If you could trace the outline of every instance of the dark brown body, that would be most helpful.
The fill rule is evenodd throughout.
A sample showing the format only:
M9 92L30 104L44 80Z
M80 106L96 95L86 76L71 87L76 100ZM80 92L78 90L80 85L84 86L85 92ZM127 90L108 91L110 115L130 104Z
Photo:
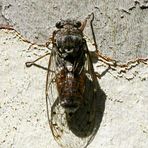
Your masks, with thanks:
M80 22L79 22L68 20L64 21L62 21L57 23L56 25L58 29L54 32L53 39L53 49L55 54L56 60L56 65L58 73L56 75L56 82L57 88L59 95L60 104L66 109L71 111L75 111L80 105L83 101L83 95L85 87L85 71L84 67L85 61L85 47L86 42L84 38L83 37L83 29L82 31L81 26Z
M57 76L56 81L57 87L59 94L61 105L66 108L69 108L70 110L77 109L83 101L83 95L85 87L85 76L84 72L81 72L81 74L76 76L75 77L74 73L69 72L65 72L65 70L62 70Z

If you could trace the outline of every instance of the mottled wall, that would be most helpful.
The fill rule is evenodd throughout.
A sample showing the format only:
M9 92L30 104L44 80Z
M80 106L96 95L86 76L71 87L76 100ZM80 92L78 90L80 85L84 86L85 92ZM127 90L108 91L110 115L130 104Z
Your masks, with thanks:
M148 51L147 47L148 43L148 37L147 33L148 27L148 1L144 0L115 0L117 1L109 0L89 0L85 1L71 0L53 0L27 0L23 1L19 0L3 0L0 3L0 23L9 24L13 25L14 27L30 40L40 42L45 42L52 33L55 23L60 19L70 18L74 18L82 20L89 14L94 11L95 15L95 19L94 24L95 32L100 51L117 59L123 61L127 61L127 59L132 59L138 57L145 57L148 55ZM86 34L90 36L90 31L87 27Z
M123 63L128 62L129 59L134 59L138 57L147 58L148 56L148 0L89 0L85 1L71 0L12 0L0 0L0 24L7 24L11 25L26 38L32 42L45 43L51 35L55 28L54 25L59 19L72 18L83 20L86 16L92 12L95 14L94 27L95 32L99 49L104 55L110 56L117 60L119 60ZM47 120L45 102L45 88L46 72L36 68L27 69L24 62L36 59L39 55L43 55L45 53L45 49L41 47L36 47L36 49L26 50L30 45L19 38L14 31L0 30L0 148L59 148L54 140L49 128ZM148 90L148 65L141 63L125 73L120 73L120 68L115 71L107 68L109 67L98 60L94 65L96 71L103 75L99 81L99 83L106 96L105 109L102 121L94 140L87 148L147 148L148 144ZM92 41L91 33L89 25L87 25L85 33ZM47 66L47 61L46 57L43 62Z

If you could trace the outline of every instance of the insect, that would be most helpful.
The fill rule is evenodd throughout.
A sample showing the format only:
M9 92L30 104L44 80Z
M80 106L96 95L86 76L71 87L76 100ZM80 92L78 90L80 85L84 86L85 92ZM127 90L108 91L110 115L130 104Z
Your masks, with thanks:
M99 53L96 42L92 24L94 18L94 14L92 12L82 23L78 21L69 19L60 21L61 22L56 23L57 30L54 31L51 40L52 46L51 53L48 53L41 57L31 62L27 62L26 65L27 67L36 66L41 68L47 70L46 85L46 89L45 91L46 95L47 113L50 127L54 137L61 147L71 148L80 147L86 147L93 139L98 129L102 119L104 108L105 100L106 96L99 86L96 73L94 71L92 60L90 53L88 49L86 40L84 37L83 32L88 21L90 18L90 24L94 41L94 45L97 50L95 52L99 60L109 65L109 69L110 68L115 70L117 66L123 68L123 72L131 68L140 62L146 62L148 59L138 59L134 61L129 61L127 64L119 65L118 62L102 55ZM45 57L50 56L47 68L37 64L36 62ZM27 40L23 39L23 41L33 44ZM0 27L0 29L3 28L5 27Z
M96 75L93 68L92 61L83 32L84 29L89 18L91 18L90 22L91 24L94 18L94 14L92 12L82 23L79 21L67 19L56 23L57 30L54 31L51 39L52 43L52 47L48 64L48 68L43 67L35 63L42 58L50 54L49 53L32 62L27 62L25 66L29 67L33 65L47 70L46 85L46 95L47 113L50 127L54 137L57 142L63 147L69 148L76 147L86 147L93 138L96 133L98 123L102 117L102 110L101 113L101 117L98 122L97 118L97 113L98 109L96 109L97 101L96 101L100 94L104 94L100 90Z
M54 31L51 40L52 45L51 52L31 62L27 62L26 65L27 67L36 66L41 68L47 70L46 84L46 88L45 92L46 96L47 114L50 127L53 135L55 139L61 147L72 148L86 147L93 139L100 125L103 115L106 97L104 93L99 86L96 73L95 73L90 52L88 49L86 40L84 36L83 32L89 19L90 21L90 25L94 42L95 49L96 49L95 53L99 60L107 64L111 69L115 70L117 67L124 68L124 72L125 71L132 68L132 64L136 64L140 62L144 62L148 59L138 59L134 61L131 61L126 64L120 65L117 61L107 57L99 53L92 24L94 19L94 14L92 13L82 22L77 21L69 19L60 21L56 23L57 30ZM48 55L50 56L47 68L37 64L36 62Z

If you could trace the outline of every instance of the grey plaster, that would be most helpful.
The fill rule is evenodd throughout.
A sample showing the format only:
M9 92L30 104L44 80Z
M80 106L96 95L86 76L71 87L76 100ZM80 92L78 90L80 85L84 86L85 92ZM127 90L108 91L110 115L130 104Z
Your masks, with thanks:
M148 58L148 0L90 0L85 1L71 0L41 0L0 0L0 24L12 25L20 34L32 42L41 43L45 43L52 34L55 24L59 19L72 18L83 20L86 16L92 12L95 14L94 27L95 32L99 49L103 54L125 63L131 59L133 60L137 58ZM27 69L24 64L27 61L32 60L45 53L46 49L39 47L36 49L26 50L30 44L25 42L20 38L16 34L14 31L0 30L0 84L0 148L41 148L58 148L58 146L54 140L48 126L45 104L45 96L44 92L45 86L46 72L36 68ZM108 70L99 81L101 87L107 96L103 120L96 136L93 142L87 148L147 148L148 144L148 90L148 66L141 63L134 68L128 71L126 74L122 73L121 75L116 71ZM98 61L94 65L97 72L101 73L108 68L107 66ZM91 33L89 25L86 26L85 33L90 39L92 41ZM89 44L90 51L93 47ZM45 66L47 63L46 58L45 60ZM99 67L95 67L98 65L102 65Z

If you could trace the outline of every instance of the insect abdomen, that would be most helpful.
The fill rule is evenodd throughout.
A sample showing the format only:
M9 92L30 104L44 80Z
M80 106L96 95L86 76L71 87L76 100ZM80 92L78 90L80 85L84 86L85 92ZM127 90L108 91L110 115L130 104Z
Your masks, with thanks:
M59 97L61 105L65 108L78 108L82 102L83 100L84 85L85 80L83 75L83 73L82 73L78 76L74 76L74 73L70 72L64 73L66 72L61 71L60 75L59 73L56 79L57 88L59 93Z

